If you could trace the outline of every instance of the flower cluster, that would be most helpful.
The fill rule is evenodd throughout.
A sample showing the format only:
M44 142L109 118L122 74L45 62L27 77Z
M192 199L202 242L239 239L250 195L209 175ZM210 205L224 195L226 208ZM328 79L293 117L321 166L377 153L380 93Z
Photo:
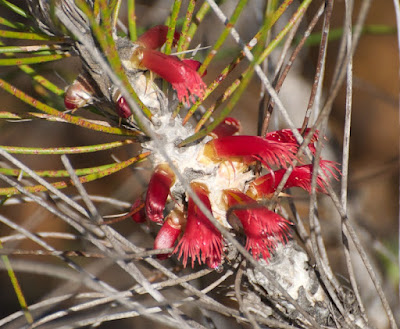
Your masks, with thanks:
M195 100L194 95L202 99L206 86L197 71L202 63L191 59L185 59L181 60L177 57L172 55L167 55L157 50L166 42L168 27L163 25L159 25L152 28L139 37L136 42L127 46L127 41L117 39L117 44L122 44L125 51L128 47L129 58L125 58L127 51L123 55L120 49L120 56L126 71L151 71L170 83L176 92L179 101L187 104L191 101ZM68 110L72 110L92 104L95 99L95 91L87 82L88 78L87 74L82 74L67 88L64 100L65 106ZM126 101L118 90L113 92L112 98L116 105L116 112L120 117L125 118L130 117L132 113ZM174 44L176 44L180 37L179 33L175 31L174 38ZM139 97L143 100L138 90L136 90Z
M179 117L173 118L161 110L154 114L156 121L155 132L165 143L165 148L175 165L187 178L193 191L218 221L227 228L243 232L246 237L246 247L256 259L262 256L266 261L279 242L285 243L289 236L290 222L274 210L258 203L261 200L271 198L285 174L288 166L293 166L295 160L302 164L294 167L282 189L298 187L310 192L313 165L305 163L296 156L299 146L291 130L286 129L268 133L265 137L253 136L239 136L240 123L232 118L227 118L204 140L194 145L178 149L177 142L195 133L192 128L184 125ZM218 267L223 260L224 240L221 234L193 200L187 195L185 190L152 141L142 142L142 147L152 151L152 160L155 168L149 183L146 195L134 203L131 210L133 220L139 223L148 220L162 225L154 242L154 249L176 248L172 252L182 259L185 267L190 257L192 266L197 260L199 264L206 264L212 268ZM181 60L174 56L164 54L157 50L165 43L168 27L164 26L157 26L144 33L133 45L125 40L120 40L119 50L126 72L144 71L149 70L171 83L180 101L186 103L194 100L194 96L203 97L206 86L197 71L201 64L196 61L188 59ZM66 108L73 109L90 103L93 91L81 75L66 92L65 102ZM317 192L326 193L326 177L331 176L337 178L338 170L333 162L321 160L320 164L322 175L317 175ZM131 111L126 101L118 91L112 95L116 106L116 113L123 118L130 117ZM250 167L259 161L269 173L260 177L256 177ZM318 139L318 133L313 133L308 149L315 155L315 143ZM175 44L180 37L179 33L175 33L174 39ZM171 255L160 254L158 258L163 259ZM311 133L306 129L305 134Z
M314 169L312 164L304 164L303 160L296 157L299 146L291 130L282 130L268 133L266 137L236 135L240 128L239 122L232 118L226 118L204 141L180 150L174 145L179 138L193 133L190 128L182 126L181 120L177 117L173 123L166 117L160 119L161 125L156 132L163 135L165 145L175 165L190 181L191 188L216 219L227 228L243 232L246 237L246 247L257 260L260 256L267 260L279 242L285 243L290 235L290 222L275 211L259 203L260 200L271 198L285 174L288 167L296 159L302 164L294 167L283 189L298 187L310 192L312 173ZM214 269L223 261L224 240L220 233L203 213L192 199L188 196L173 172L164 161L150 141L141 145L154 152L153 160L155 167L145 197L141 200L136 201L132 208L134 221L141 222L147 219L162 225L154 244L154 249L174 248L173 253L183 260L185 267L190 256L192 267L197 259L199 264L205 264ZM317 192L326 193L327 177L332 176L337 179L339 172L333 161L321 160L320 165L322 174L317 176ZM264 167L268 169L268 174L256 178L250 167L257 161L261 162ZM315 153L315 143L318 139L318 133L314 133L309 146L310 152ZM163 259L169 256L163 254L158 257ZM165 213L172 205L172 211ZM227 217L228 209L232 215Z

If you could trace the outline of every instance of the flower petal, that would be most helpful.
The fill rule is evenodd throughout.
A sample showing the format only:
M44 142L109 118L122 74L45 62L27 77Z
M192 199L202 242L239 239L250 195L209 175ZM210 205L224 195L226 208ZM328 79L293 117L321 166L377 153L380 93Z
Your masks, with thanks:
M202 63L196 60L190 59L182 59L182 62L186 65L192 68L193 70L198 71ZM207 70L200 76L203 77L207 74Z
M172 248L180 234L182 229L182 225L184 222L184 215L181 211L173 210L167 217L163 225L158 233L154 242L154 249L161 249ZM160 254L156 257L160 259L165 259L169 257L169 254Z
M129 118L132 114L131 110L124 97L120 95L117 99L116 104L116 111L119 117L124 118L124 119Z
M291 163L295 156L296 146L291 144L287 144L268 140L258 136L225 136L213 140L207 143L204 148L204 155L215 161L220 161L239 158L248 163L258 160L266 167L273 165L283 166L286 167L287 163Z
M188 104L191 96L195 95L201 98L203 97L206 86L197 72L190 66L181 61L176 57L164 54L154 50L143 48L139 50L142 52L140 65L143 66L157 74L162 78L168 81L176 91L179 101Z
M233 211L239 220L246 236L246 249L251 250L253 257L258 259L260 254L266 260L270 257L270 253L275 249L277 242L285 243L290 235L289 232L289 228L290 222L278 214L270 210L264 206L258 205L255 200L238 190L234 190L224 190L224 195L228 205L230 207L237 205L249 206L248 208L235 210Z
M138 223L142 223L146 221L146 216L144 208L145 204L143 200L140 198L135 201L130 210L130 212L132 219L133 220Z
M206 263L210 268L215 268L221 263L222 255L222 237L220 232L216 229L191 198L189 198L188 209L188 213L186 227L182 237L174 251L176 254L179 250L178 259L180 259L183 255L183 264L186 268L188 257L192 257L192 268L197 257L199 264ZM211 205L208 196L208 191L206 187L199 183L192 183L191 186L194 191L207 208L211 211Z
M147 192L145 201L146 207L145 206L147 216L150 220L155 222L162 223L164 218L163 213L170 189L175 181L175 176L171 169L165 164L161 164L156 167L150 180Z
M67 89L64 96L64 104L67 110L75 110L81 108L90 104L93 102L94 96L95 91L94 90L87 80L84 75L80 74Z
M162 25L158 25L148 30L142 35L137 39L136 43L138 43L143 46L149 49L157 49L161 47L166 41L166 39L168 31L168 26ZM176 31L174 33L174 44L175 46L180 37L180 33Z
M284 130L275 131L271 132L266 135L266 139L273 141L284 143L288 143L296 145L298 145L297 139L295 137L291 129L282 129ZM316 151L314 143L319 140L318 139L318 131L316 131L311 139L311 140L308 146L311 152L315 155L315 151ZM305 130L304 137L309 133L310 129L309 128ZM298 129L299 133L302 129Z
M240 122L236 119L231 117L227 117L212 131L209 135L214 138L218 138L223 137L235 135L235 134L240 132L241 127Z
M271 196L275 191L286 172L286 169L281 169L260 177L249 184L248 192L247 194L258 199L271 197ZM299 187L309 192L311 191L311 182L313 167L310 163L309 165L298 166L294 168L283 188L284 189L295 187ZM320 166L327 177L329 172L335 179L339 179L335 172L335 171L340 173L334 162L326 160L320 160ZM318 188L317 191L321 193L327 193L324 184L327 182L318 174L317 181Z

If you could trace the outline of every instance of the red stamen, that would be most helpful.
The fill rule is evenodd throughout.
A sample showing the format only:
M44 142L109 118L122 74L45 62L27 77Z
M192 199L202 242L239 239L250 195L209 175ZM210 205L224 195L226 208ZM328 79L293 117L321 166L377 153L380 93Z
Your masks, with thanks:
M190 66L181 61L177 57L166 55L154 50L144 48L141 49L143 57L140 64L157 74L163 79L168 81L176 91L179 101L188 104L191 97L194 95L203 98L206 86L197 72ZM191 101L195 101L193 97Z
M222 239L221 234L201 211L191 198L189 197L187 222L185 230L182 237L174 251L176 254L179 250L178 259L180 259L183 255L183 264L186 268L188 257L192 257L192 268L197 257L199 264L206 263L210 268L215 268L221 263L222 253ZM206 187L199 183L192 183L191 186L194 191L207 208L211 211L211 206Z
M202 63L196 60L190 59L182 59L182 62L186 65L192 68L193 70L198 71ZM200 76L203 77L207 74L207 70Z
M285 169L277 170L272 173L262 176L258 178L249 184L248 194L257 198L267 198L272 196L286 172L286 168ZM284 189L295 187L299 187L311 193L311 182L313 167L310 163L309 165L298 166L294 168L283 188ZM340 173L334 162L326 160L321 160L319 164L327 177L329 172L335 179L338 179L336 172ZM327 182L318 174L317 181L317 191L321 193L327 193L325 186Z
M224 190L224 194L226 198L227 204L231 207L237 205L247 206L250 208L234 210L233 212L239 220L246 236L246 249L251 251L254 258L258 259L260 254L266 261L270 257L270 253L276 248L277 241L285 243L290 235L289 232L289 228L290 222L281 216L263 206L257 205L256 201L238 190Z
M282 129L284 130L275 131L271 132L266 135L266 139L278 142L284 143L288 143L296 145L299 145L291 129ZM316 151L314 143L318 141L318 131L316 131L311 139L311 140L308 146L310 150L314 155ZM304 134L304 138L306 138L307 134L309 133L310 129L306 129ZM302 129L298 129L299 133Z

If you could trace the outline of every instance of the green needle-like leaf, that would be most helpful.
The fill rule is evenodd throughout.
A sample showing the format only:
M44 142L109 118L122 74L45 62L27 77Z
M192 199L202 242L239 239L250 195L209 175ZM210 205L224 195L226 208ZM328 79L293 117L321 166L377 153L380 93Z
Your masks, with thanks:
M177 47L177 51L178 53L182 51L182 48L186 40L189 29L196 3L195 0L190 0L188 4L188 8L187 9L186 14L182 28L181 33L180 39L179 39ZM182 58L184 57L184 54L180 54L179 57Z
M1 46L0 48L0 52L1 54L6 53L31 53L49 51L48 53L56 51L63 51L63 47L58 45L30 45L28 46Z
M10 262L9 257L6 255L2 255L1 258L7 270L7 272L15 292L20 305L24 313L26 320L29 324L33 324L33 318L27 306L27 303L25 298L18 280ZM2 244L0 240L0 249L3 249Z
M205 92L203 99L197 101L193 105L188 112L184 119L184 123L188 122L188 121L197 109L204 101L225 79L237 66L244 58L245 56L242 50L239 55L227 66L213 82L209 84ZM272 27L292 2L292 0L285 0L281 5L274 13L271 18L266 20L261 28L251 40L247 43L246 47L250 50L258 44L259 44L262 39L264 34ZM175 117L179 112L180 108L179 105L177 109L174 113ZM230 87L231 91L234 91L231 89L235 87ZM235 81L232 85L237 84Z
M174 35L178 16L182 2L182 0L175 0L173 6L171 14L169 21L168 31L167 35L167 39L165 45L165 54L170 55L174 37Z
M40 84L42 86L55 94L60 96L64 95L64 90L58 87L40 74L37 74L36 70L31 67L28 65L19 65L18 68L33 78L33 80ZM0 46L4 45L0 40ZM11 54L6 54L6 56L11 56ZM49 45L42 45L45 46L49 47ZM2 50L6 47L1 47ZM53 45L52 47L56 46L57 45Z
M112 24L110 15L107 16L107 10L105 10L107 3L103 1L99 1L101 13L105 15L102 27L98 24L90 8L84 0L77 0L76 1L80 8L87 16L91 24L91 26L96 37L100 44L107 59L115 73L121 80L135 101L146 116L150 119L152 115L151 111L146 107L137 95L130 84L124 70L116 48L115 42L113 38ZM143 131L143 127L139 118L133 113L132 113L137 124Z
M117 163L106 169L80 177L79 178L80 183L86 183L108 176L113 174L135 163L145 160L150 154L150 152L146 152L139 155L123 162ZM8 188L0 188L0 195L6 195L8 196L18 194L20 193L18 189L14 187ZM47 191L47 188L41 185L37 185L33 186L28 186L23 188L32 193L37 193ZM51 184L58 189L62 189L73 185L72 181L60 181Z
M288 23L271 42L261 55L254 59L250 65L241 76L240 84L225 108L221 112L219 116L208 126L181 142L178 146L184 146L204 137L218 126L231 112L244 91L247 87L253 75L255 65L260 65L272 51L276 47L295 24L303 15L310 4L312 0L304 0ZM236 90L237 80L232 84L230 89L232 92ZM211 114L206 112L208 117Z
M36 64L48 62L70 57L71 55L67 53L63 53L65 54L59 54L40 56L33 56L21 58L6 58L0 59L0 66L12 66L19 65Z
M127 0L128 10L128 24L130 40L133 42L137 40L137 32L136 23L135 4L135 0Z
M181 48L180 51L184 51L188 49L190 42L193 38L194 35L197 30L198 26L203 20L206 15L209 11L210 9L210 5L205 1L201 6L196 15L195 20L193 20L190 26Z
M86 175L93 174L107 170L115 166L115 162L111 164L108 164L94 167L84 168L79 168L74 171L77 176L82 176ZM67 177L71 177L67 170L38 170L34 172L39 176L44 177L54 178ZM26 177L31 177L27 173L23 172L19 169L5 168L0 168L0 173L8 176L21 177L19 176Z
M218 51L225 41L231 29L236 23L239 17L247 3L247 0L240 0L237 5L229 21L226 25L224 30L220 35L214 46L205 59L198 71L201 76L204 73L211 61L217 53Z
M132 131L119 128L111 127L98 124L92 122L85 119L67 114L63 112L57 110L53 108L48 105L41 102L28 95L22 91L11 85L2 79L0 79L0 87L24 102L32 106L41 111L75 125L92 130L97 131L113 134L120 135L133 136L137 136L142 133L136 131Z
M103 144L85 146L73 147L48 148L34 148L24 147L8 146L0 145L0 147L10 153L19 154L23 154L46 155L51 154L49 155L62 154L76 154L97 152L115 148L133 143L132 140L126 140L124 141L119 141Z
M32 30L30 31L34 30L32 28L25 25L21 23L17 22L12 22L7 19L3 17L0 17L0 25L2 25L15 29L27 31Z
M7 38L17 39L34 40L54 41L55 42L63 42L67 41L63 38L59 37L53 37L43 34L36 33L32 32L18 32L14 31L0 30L0 37Z
M1 5L11 10L17 14L25 18L29 18L30 16L27 12L22 9L14 4L9 2L9 1L4 0L0 0L0 5Z
M389 35L396 34L397 28L385 25L365 25L362 29L362 34L379 35ZM306 45L310 46L319 45L321 41L321 32L312 33L307 39ZM339 40L343 34L343 28L335 28L329 30L328 40L331 41ZM295 41L299 42L299 39Z

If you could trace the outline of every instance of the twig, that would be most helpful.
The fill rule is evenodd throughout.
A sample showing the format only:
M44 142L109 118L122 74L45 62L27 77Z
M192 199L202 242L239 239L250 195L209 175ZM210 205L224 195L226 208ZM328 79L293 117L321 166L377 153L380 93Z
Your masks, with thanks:
M243 300L241 294L241 283L244 272L244 269L246 265L246 261L244 260L243 260L240 265L236 274L234 287L236 298L238 302L240 309L246 316L249 320L253 327L254 328L260 329L260 327L252 315L248 310L247 306L243 304Z
M323 29L319 52L316 71L314 77L314 83L313 81L310 97L301 131L302 135L303 134L308 125L309 118L310 118L312 109L314 108L318 115L319 105L322 93L322 89L324 78L325 67L327 50L328 44L328 38L333 7L333 0L328 0L330 1L326 1L325 14Z
M87 193L75 172L73 168L66 155L65 154L61 156L61 160L69 174L73 182L81 197L89 211L92 220L98 223L102 222L102 218L97 209L92 202L89 197Z
M396 18L397 34L398 50L399 64L400 62L400 5L398 1L399 0L393 0ZM399 237L398 241L400 241L400 214L399 212L398 225L399 223L399 228L398 237ZM399 259L398 260L399 265L400 263L400 251L398 254ZM400 67L398 73L400 79ZM399 101L399 109L400 107L400 99ZM399 200L399 205L400 203L400 198ZM400 282L399 284L399 288L400 288ZM399 289L399 294L400 294L400 290Z
M8 160L16 166L21 169L28 174L40 184L46 187L50 191L57 196L66 203L83 215L83 216L88 217L87 211L81 206L59 191L50 184L45 180L39 176L32 170L14 157L4 150L0 148L0 155Z
M353 62L351 50L352 48L352 15L354 3L353 0L345 0L345 11L344 32L343 39L346 39L346 56L350 56L347 68L346 108L344 128L342 165L341 170L342 174L341 179L341 201L344 209L347 213L347 199L348 177L349 154L350 150L350 137L351 125L353 81L352 83L353 75ZM342 237L345 259L352 288L357 299L363 319L368 323L367 315L358 288L350 253L348 242L348 233L346 227L342 224L342 230L343 234Z

